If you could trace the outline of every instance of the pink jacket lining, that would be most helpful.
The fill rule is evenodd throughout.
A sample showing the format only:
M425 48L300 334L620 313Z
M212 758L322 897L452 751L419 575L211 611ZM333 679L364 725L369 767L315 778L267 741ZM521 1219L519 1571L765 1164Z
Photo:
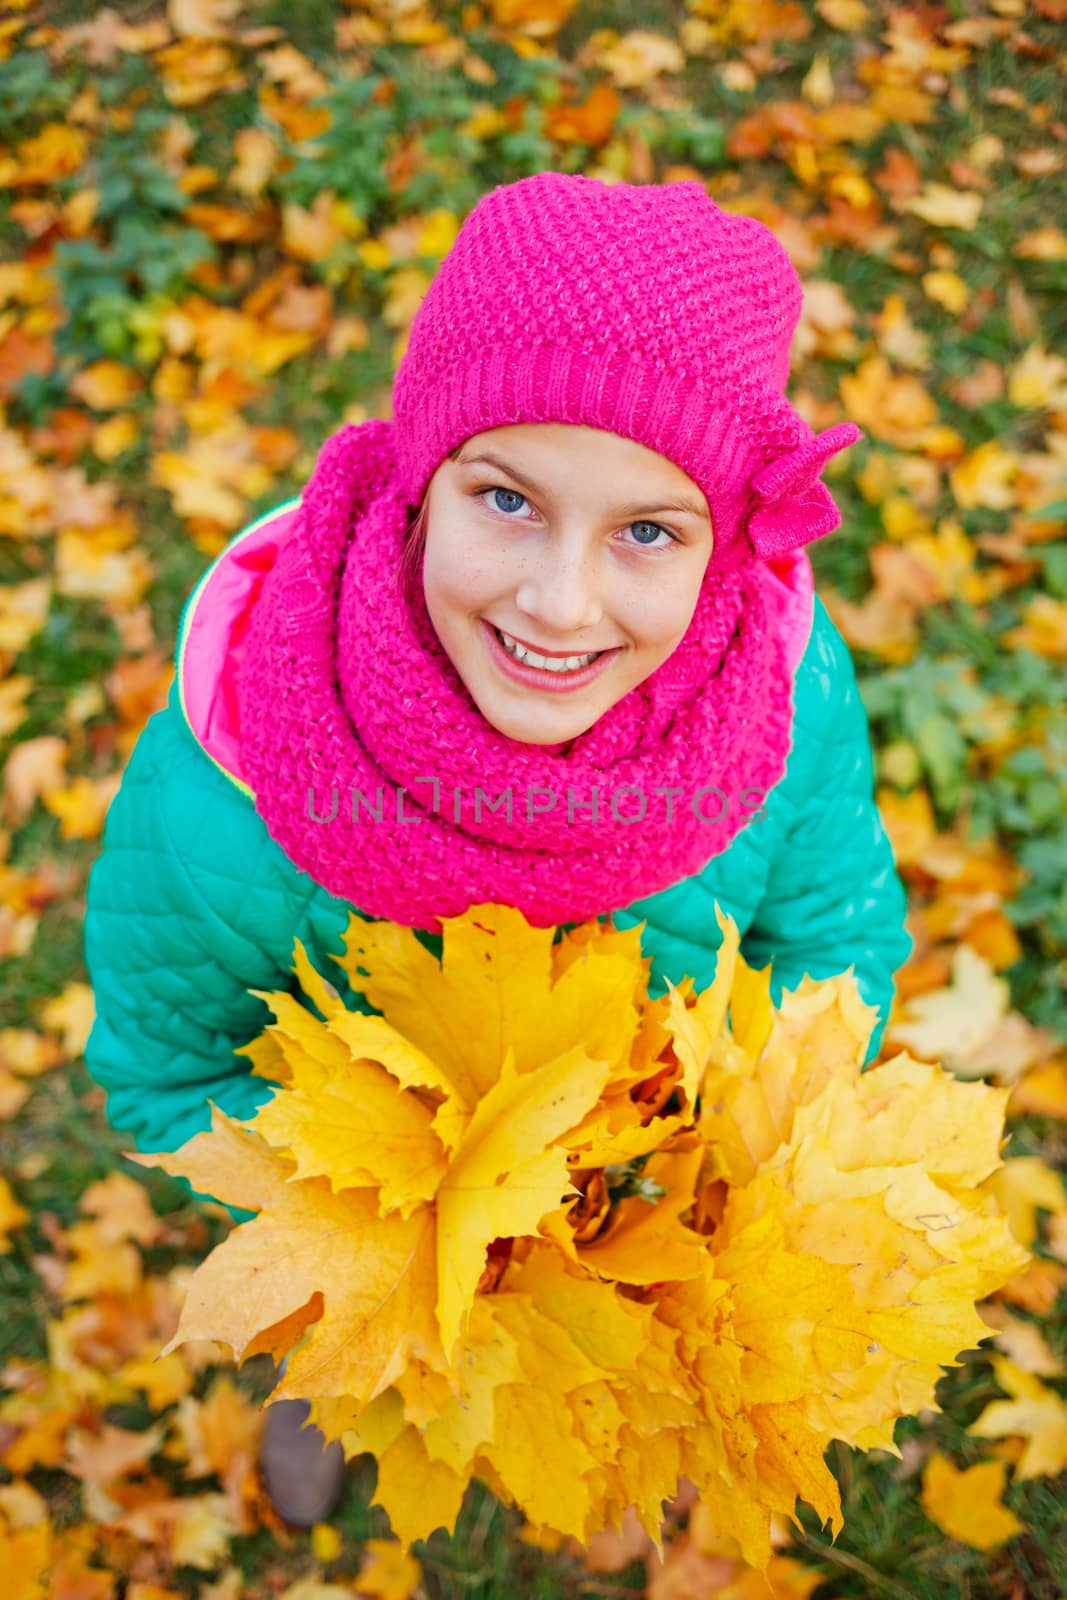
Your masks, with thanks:
M253 793L244 780L241 759L236 675L244 652L251 615L263 585L299 511L299 499L249 527L232 541L203 575L191 600L176 670L180 698L189 728L205 752L249 797ZM763 562L769 578L768 593L771 611L786 636L788 663L794 674L807 646L813 620L814 582L808 554L803 548Z

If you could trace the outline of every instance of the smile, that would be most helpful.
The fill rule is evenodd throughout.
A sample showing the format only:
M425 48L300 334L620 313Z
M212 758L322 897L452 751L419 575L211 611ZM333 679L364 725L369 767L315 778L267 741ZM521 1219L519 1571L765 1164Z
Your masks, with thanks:
M596 677L619 652L621 647L580 656L564 656L556 658L557 665L546 665L550 658L521 646L485 619L481 619L493 660L508 679L531 687L559 691L582 687Z

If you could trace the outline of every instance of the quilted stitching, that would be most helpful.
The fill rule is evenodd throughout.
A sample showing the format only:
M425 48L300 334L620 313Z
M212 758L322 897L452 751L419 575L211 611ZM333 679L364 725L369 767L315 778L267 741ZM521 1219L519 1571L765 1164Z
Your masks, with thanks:
M132 1132L141 1148L172 1148L190 1134L190 1104L197 1104L200 1126L207 1126L209 1095L233 1115L247 1116L269 1093L269 1085L249 1074L247 1060L232 1056L233 1047L255 1036L271 1018L265 1003L247 992L250 987L287 987L292 983L233 914L240 882L235 874L203 875L185 834L179 842L171 812L188 804L187 820L202 828L204 789L192 774L186 777L172 712L153 716L137 745L107 819L102 850L89 877L84 935L86 958L96 996L97 1016L85 1054L90 1071L109 1093L109 1113L116 1124ZM283 928L288 920L280 903L258 908ZM265 847L252 835L246 838L254 872ZM229 885L229 898L220 897L219 885Z
M832 623L813 633L810 665L821 691L804 712L816 711L823 724L805 746L804 805L783 835L773 871L743 946L747 959L757 965L776 964L771 994L777 999L782 987L794 987L806 972L814 978L832 976L852 963L862 997L881 1011L866 1060L877 1054L893 996L892 976L912 951L912 940L904 926L907 904L890 843L874 801L874 779L868 722L848 650Z

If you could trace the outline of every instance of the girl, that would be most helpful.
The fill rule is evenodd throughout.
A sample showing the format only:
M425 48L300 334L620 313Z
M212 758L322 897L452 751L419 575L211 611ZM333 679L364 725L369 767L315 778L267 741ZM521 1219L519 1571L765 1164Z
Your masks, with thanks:
M836 528L841 516L818 475L827 459L862 436L850 423L815 436L783 395L802 290L785 252L761 223L721 211L697 181L640 187L549 172L492 190L472 211L419 308L393 388L393 418L344 427L324 444L307 490L240 533L207 571L184 606L170 704L150 719L131 757L89 882L84 944L98 1011L85 1056L115 1123L147 1150L175 1149L210 1122L209 1099L243 1120L272 1093L235 1051L272 1020L254 989L299 988L290 966L296 937L353 1009L369 1009L332 960L350 912L402 922L439 953L441 919L486 901L508 902L541 928L612 915L617 927L641 924L653 995L690 974L701 989L713 980L719 939L715 901L739 924L747 961L772 968L772 993L853 967L861 996L880 1012L866 1059L875 1057L893 994L893 974L910 952L904 891L875 805L869 731L848 651L816 596L804 544ZM340 1489L340 1446L321 1452L299 1402L269 1408L263 1456L268 1488L282 1516L305 1525L324 1516Z

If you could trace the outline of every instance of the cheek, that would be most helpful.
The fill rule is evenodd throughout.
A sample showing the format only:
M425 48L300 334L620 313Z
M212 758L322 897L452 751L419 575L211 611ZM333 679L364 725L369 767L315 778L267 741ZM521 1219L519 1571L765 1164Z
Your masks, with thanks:
M502 580L500 553L479 536L478 530L465 524L461 527L443 518L441 524L428 526L424 562L424 584L428 602L431 597L440 603L466 611L477 608L481 601L497 592Z
M619 617L635 642L651 651L670 652L683 637L688 627L695 609L695 598L673 592L656 592L650 583L637 600L628 606L626 619Z
M427 528L424 558L424 579L427 591L443 596L448 596L461 587L465 564L465 553L463 544L446 522L431 520Z

